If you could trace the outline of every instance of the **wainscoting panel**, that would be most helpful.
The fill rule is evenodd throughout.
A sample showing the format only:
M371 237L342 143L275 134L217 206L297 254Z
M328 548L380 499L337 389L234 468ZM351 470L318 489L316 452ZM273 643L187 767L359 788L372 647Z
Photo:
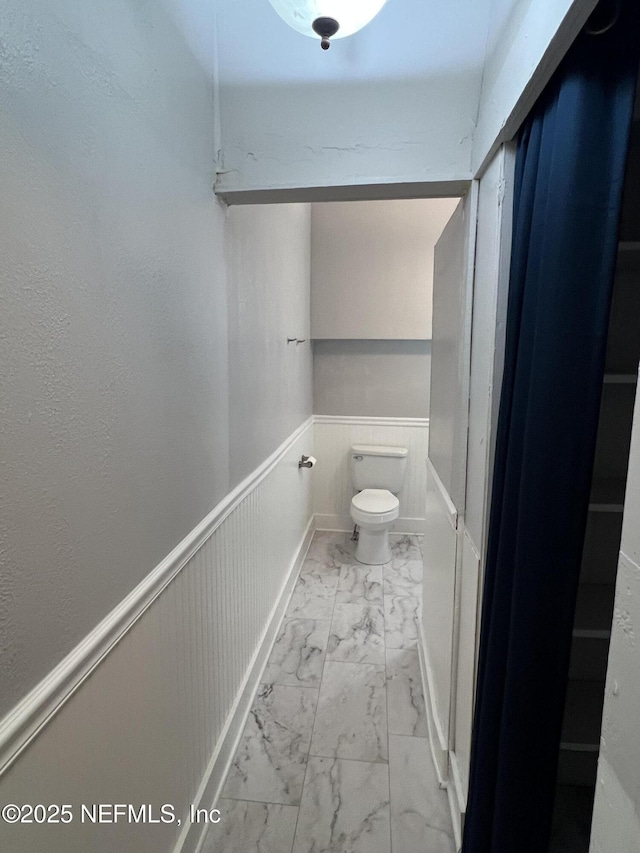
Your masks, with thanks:
M53 826L0 823L0 849L17 853L44 853L54 849L74 853L111 853L115 850L155 853L196 850L203 827L188 822L189 804L211 808L244 723L257 682L271 646L312 531L311 486L315 472L296 467L302 453L313 453L313 424L310 420L206 519L130 596L125 609L110 616L0 724L0 749L6 763L0 782L1 803L70 804L74 821ZM96 825L81 816L81 803L146 805L152 818L158 821L162 804L173 806L175 823L132 823L107 811L108 825Z
M350 516L350 505L354 492L351 484L349 451L353 444L372 444L406 446L409 450L409 456L406 483L400 495L400 516L393 526L394 531L408 533L424 533L426 486L426 463L428 448L428 419L366 418L315 415L315 454L319 462L315 468L314 491L314 508L317 529L336 529L349 530L353 525Z

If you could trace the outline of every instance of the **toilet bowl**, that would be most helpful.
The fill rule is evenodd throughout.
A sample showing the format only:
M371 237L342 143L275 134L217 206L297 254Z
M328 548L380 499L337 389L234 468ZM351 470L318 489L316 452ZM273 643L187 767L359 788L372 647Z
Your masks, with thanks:
M354 488L357 492L351 502L351 517L360 530L355 557L359 562L369 565L380 565L390 561L391 557L388 539L389 526L399 517L399 500L396 494L402 489L406 472L408 449L403 447L380 445L353 445L351 449L351 475Z
M369 565L379 565L389 562L391 558L388 536L389 526L399 515L399 499L386 489L365 489L354 496L351 503L351 517L358 526L360 531L355 555L358 562Z

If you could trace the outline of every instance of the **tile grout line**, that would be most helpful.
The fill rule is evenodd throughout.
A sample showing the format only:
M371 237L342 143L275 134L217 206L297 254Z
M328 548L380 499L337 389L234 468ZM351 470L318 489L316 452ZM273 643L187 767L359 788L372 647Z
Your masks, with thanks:
M385 681L385 697L387 716L387 776L389 796L389 852L393 853L392 811L391 798L390 748L389 717L388 673L386 636L387 638L386 609L384 605L384 588L385 584L384 567L383 569L383 585L382 589L383 595L383 621L384 629L383 633L384 641ZM393 567L393 557L391 563L391 570Z
M309 763L309 759L311 757L311 746L313 739L322 683L324 678L324 673L331 633L331 626L333 622L333 615L335 611L337 593L340 575L338 575L338 582L335 591L329 630L329 635L327 639L327 649L322 667L322 671L318 688L318 697L314 711L313 721L311 727L311 733L306 757L305 770L296 820L290 853L292 853L296 842L297 833L301 807L304 796L307 779ZM317 533L314 533L310 545L316 537ZM301 567L301 573L304 566L304 561Z
M387 765L386 773L389 793L389 852L393 851L391 811L390 738L388 678L387 651L403 650L418 653L416 648L403 646L387 648L387 625L384 589L385 582L384 571L384 564L382 568L382 605L367 601L364 594L367 590L363 587L363 595L357 602L345 602L363 607L381 607L383 620L383 630L382 643L384 675L385 703L387 718L386 723L387 761L368 761L364 759L348 758L341 758L337 755L317 755L312 753L311 746L316 726L320 695L324 680L327 662L380 667L380 664L371 664L365 661L333 660L328 656L332 625L334 624L338 602L338 594L344 566L361 566L357 563L345 563L341 561L338 570L338 582L333 593L332 611L329 619L316 619L300 615L284 618L283 626L291 621L311 621L317 623L329 622L327 646L318 685L294 684L280 684L270 681L261 681L260 686L302 688L306 690L315 690L317 694L316 704L314 709L309 744L306 755L306 762L299 804L272 802L268 800L253 800L240 797L220 797L231 802L283 807L297 809L292 841L289 853L293 853L296 842L301 806L309 779L308 774L309 761L312 756L330 760L332 765L337 761L376 765ZM397 735L406 738L411 737L418 741L429 740L412 734ZM417 595L403 591L402 597L417 600ZM448 835L447 831L427 823L428 827ZM335 562L324 563L325 570L335 568ZM328 547L339 543L327 542ZM299 574L304 571L304 561ZM390 562L392 567L393 557ZM348 536L348 532L342 535Z

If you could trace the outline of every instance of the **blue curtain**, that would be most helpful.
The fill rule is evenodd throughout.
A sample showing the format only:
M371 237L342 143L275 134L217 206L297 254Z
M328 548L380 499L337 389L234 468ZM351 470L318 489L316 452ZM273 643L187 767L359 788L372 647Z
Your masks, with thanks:
M463 853L547 853L576 596L590 492L623 183L640 48L640 2L621 4L618 22L603 35L580 34L528 118L520 134L517 156L512 254L507 322L506 359L499 418L484 591L470 784L463 847Z

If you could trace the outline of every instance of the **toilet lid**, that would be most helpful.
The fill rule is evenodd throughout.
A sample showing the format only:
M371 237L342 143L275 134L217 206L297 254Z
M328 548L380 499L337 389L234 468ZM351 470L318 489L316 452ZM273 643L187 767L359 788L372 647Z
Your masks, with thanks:
M353 497L352 503L359 511L375 514L388 512L394 510L399 507L399 499L386 489L365 489Z

